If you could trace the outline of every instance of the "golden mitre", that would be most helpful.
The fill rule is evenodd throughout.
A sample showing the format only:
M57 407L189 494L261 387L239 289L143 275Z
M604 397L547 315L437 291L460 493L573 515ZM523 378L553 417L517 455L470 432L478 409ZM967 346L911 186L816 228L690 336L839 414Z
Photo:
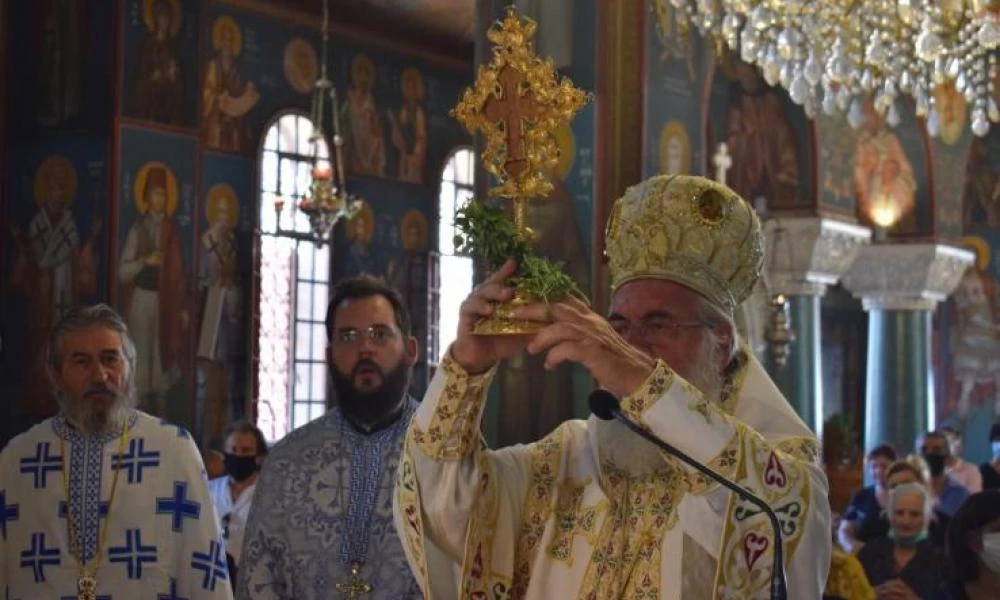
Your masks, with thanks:
M612 293L627 282L638 279L660 279L672 281L691 288L729 315L750 295L761 272L763 261L763 240L760 222L753 208L736 193L724 185L703 177L686 175L659 175L630 188L614 203L605 232L605 250L610 272Z

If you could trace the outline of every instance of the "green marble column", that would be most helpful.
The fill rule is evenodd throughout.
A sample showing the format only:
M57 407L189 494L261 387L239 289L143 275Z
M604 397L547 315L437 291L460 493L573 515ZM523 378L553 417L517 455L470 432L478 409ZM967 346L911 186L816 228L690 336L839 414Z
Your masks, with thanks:
M772 376L779 388L801 418L814 432L818 432L821 426L823 399L821 360L820 296L816 295L790 295L789 300L789 313L791 326L796 338L790 347L788 362L780 369L772 364L768 366Z
M931 310L894 310L871 308L869 312L869 328L864 445L866 451L883 442L891 443L902 455L911 452L917 436L928 429L934 421L933 407L934 399L931 341Z

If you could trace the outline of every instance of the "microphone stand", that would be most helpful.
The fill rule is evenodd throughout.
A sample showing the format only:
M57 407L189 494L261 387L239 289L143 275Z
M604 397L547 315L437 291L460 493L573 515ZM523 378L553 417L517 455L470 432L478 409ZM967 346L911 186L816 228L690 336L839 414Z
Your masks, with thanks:
M607 420L606 415L609 409L611 416L639 435L736 494L742 499L757 507L767 516L774 531L774 557L771 578L771 588L770 599L775 600L787 600L787 587L784 570L783 543L780 526L776 513L769 505L753 493L710 469L636 424L630 417L622 412L617 398L605 390L598 390L590 397L605 392L610 399L605 411L591 410L600 418ZM614 401L612 406L610 400Z

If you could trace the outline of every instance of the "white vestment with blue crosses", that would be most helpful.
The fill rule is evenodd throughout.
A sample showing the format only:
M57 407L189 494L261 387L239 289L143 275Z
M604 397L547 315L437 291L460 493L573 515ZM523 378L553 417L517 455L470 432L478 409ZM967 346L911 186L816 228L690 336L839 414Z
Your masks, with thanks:
M98 600L221 600L233 598L221 534L209 495L201 455L185 430L135 410L128 419L128 435L124 453L120 454L120 431L103 436L83 437L60 417L51 418L13 439L0 455L0 592L4 600L77 599L78 563L70 551L66 512L72 516L77 539L87 560L94 555L105 520L110 519L102 559L95 573ZM62 469L64 462L69 466L69 504L66 499ZM108 505L114 473L118 472L117 490L109 512ZM65 461L60 452L60 433L65 437Z
M395 475L408 423L417 404L409 398L402 416L395 424L365 436L346 422L338 408L289 434L270 451L258 480L256 493L250 512L238 574L237 597L258 600L333 600L351 597L336 585L350 580L350 563L361 563L359 579L371 585L371 592L357 597L369 600L405 600L423 598L412 574L393 523L392 500Z

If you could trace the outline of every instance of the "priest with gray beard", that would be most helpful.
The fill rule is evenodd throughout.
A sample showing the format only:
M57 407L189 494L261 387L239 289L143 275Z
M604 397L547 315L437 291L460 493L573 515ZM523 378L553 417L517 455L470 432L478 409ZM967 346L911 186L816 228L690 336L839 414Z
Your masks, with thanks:
M271 449L262 469L246 527L236 597L249 600L319 600L363 597L373 600L406 600L420 597L420 591L408 565L392 519L392 489L406 428L418 404L407 394L412 366L417 356L417 342L411 335L410 317L398 292L374 277L364 276L341 281L335 289L327 314L327 362L333 377L337 405L321 417L289 434ZM439 561L431 548L430 569L443 579L454 578L448 561Z
M211 504L200 454L187 431L135 409L135 345L122 318L105 304L71 310L54 326L48 341L47 368L61 412L13 439L0 454L0 591L4 598L39 598L97 600L158 597L224 600L232 598L222 535Z
M511 260L476 289L462 305L457 334L410 425L396 486L395 517L412 568L427 600L457 589L463 598L722 599L768 598L774 562L774 533L765 514L613 421L567 420L540 442L494 450L483 447L478 428L496 364L522 351L544 355L547 369L570 361L584 366L599 385L621 399L621 410L642 427L763 498L777 513L783 534L789 599L819 599L825 586L832 546L827 481L818 459L818 443L738 336L731 315L751 292L762 268L763 244L760 223L752 208L729 188L700 176L656 176L628 190L611 211L604 239L613 295L605 318L577 299L510 309L512 318L536 321L545 328L529 336L476 336L472 330L478 319L496 314L514 292L504 281L516 272ZM429 569L430 548L437 548L463 566L455 580L436 578Z

